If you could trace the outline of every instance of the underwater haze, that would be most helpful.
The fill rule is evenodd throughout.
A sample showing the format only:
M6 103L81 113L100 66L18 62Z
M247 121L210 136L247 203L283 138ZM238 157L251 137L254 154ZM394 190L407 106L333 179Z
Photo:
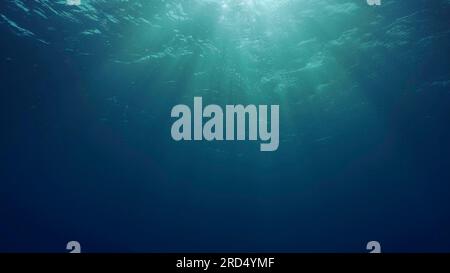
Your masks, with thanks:
M384 252L450 252L450 0L382 0L380 6L369 6L366 0L81 0L80 5L68 5L65 0L2 0L0 4L0 129L0 252L66 252L67 241L79 241L83 252L366 252L367 241L379 241ZM179 104L193 105L193 97L202 97L204 104L280 105L280 141L278 151L261 152L256 141L173 141L170 132L174 120L170 115L172 107Z

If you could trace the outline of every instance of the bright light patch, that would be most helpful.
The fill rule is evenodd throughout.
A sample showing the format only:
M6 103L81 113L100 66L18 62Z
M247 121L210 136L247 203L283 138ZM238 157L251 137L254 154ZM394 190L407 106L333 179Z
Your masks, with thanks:
M66 0L67 5L76 6L81 5L81 0Z

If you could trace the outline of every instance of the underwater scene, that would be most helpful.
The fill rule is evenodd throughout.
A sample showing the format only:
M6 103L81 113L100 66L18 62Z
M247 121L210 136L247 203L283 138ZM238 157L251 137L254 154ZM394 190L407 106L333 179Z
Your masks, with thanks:
M67 252L66 243L78 241L83 252L321 252L368 252L367 243L375 240L383 252L450 252L450 0L32 0L2 0L0 4L0 252ZM246 111L233 117L232 109Z

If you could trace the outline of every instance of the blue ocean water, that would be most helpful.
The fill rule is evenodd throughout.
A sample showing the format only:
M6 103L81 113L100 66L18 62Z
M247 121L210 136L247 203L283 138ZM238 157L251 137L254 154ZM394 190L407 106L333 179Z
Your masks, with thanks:
M449 252L450 246L450 0L382 0L381 6L370 6L362 0L82 0L79 6L67 5L65 0L4 0L0 5L0 110L0 252L64 252L67 241L78 240L85 252L365 252L366 242L379 241L384 252ZM202 96L206 104L280 104L280 146L276 152L260 152L257 142L174 142L170 136L172 106L182 103L192 105L193 96Z

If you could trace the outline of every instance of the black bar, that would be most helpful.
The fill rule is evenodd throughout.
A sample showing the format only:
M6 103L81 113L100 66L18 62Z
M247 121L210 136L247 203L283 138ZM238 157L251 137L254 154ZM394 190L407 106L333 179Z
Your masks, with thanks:
M449 268L450 254L444 254L266 254L237 254L233 253L213 254L188 254L184 253L170 254L89 254L84 253L80 254L0 254L0 259L2 266L13 266L17 271L22 267L32 266L37 269L63 269L68 267L85 272L87 268L94 269L109 270L130 272L130 270L142 272L263 272L320 272L324 270L357 270L362 272L368 269L384 271L392 265L398 265L403 269L429 265L438 266L443 269ZM199 261L210 261L206 270L205 262L200 263ZM187 261L197 261L191 264Z

